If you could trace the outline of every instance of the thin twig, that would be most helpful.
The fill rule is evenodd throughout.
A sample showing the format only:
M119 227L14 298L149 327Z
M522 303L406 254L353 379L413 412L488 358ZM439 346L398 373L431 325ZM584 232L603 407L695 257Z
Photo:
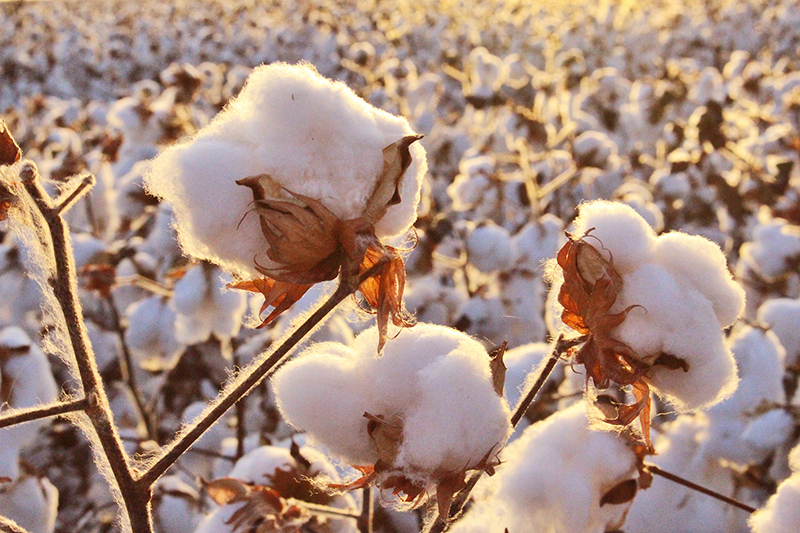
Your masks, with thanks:
M122 356L119 361L122 378L128 386L134 400L134 405L145 425L147 435L149 439L154 440L158 437L154 421L150 412L147 407L136 378L134 362L125 336L125 332L113 295L109 292L106 300L110 309L112 323L120 341Z
M357 525L359 533L373 533L374 515L374 504L372 500L372 494L371 487L367 486L362 489L362 504L360 513L357 520Z
M570 348L586 341L585 336L571 339L564 339L563 333L556 342L549 358L537 377L528 390L524 393L512 412L511 421L512 427L516 427L533 402L554 369L562 354ZM473 473L467 481L463 489L458 492L451 506L450 516L444 519L440 516L430 523L429 528L423 531L427 533L443 533L462 513L472 491L485 471L480 470Z
M307 502L300 500L295 500L294 503L307 510L312 514L322 516L338 518L354 518L358 519L360 516L360 512L352 510L338 508Z
M80 399L57 403L53 405L45 406L38 406L23 410L16 410L11 414L6 416L0 417L0 428L3 428L15 425L73 412L85 410L88 405L88 401L84 398Z
M236 414L236 434L237 444L235 456L237 460L243 456L245 452L246 424L246 419L245 421L247 403L246 402L247 396L245 395L235 404ZM233 365L237 375L241 370L241 363L239 354L234 351L233 356Z
M567 183L573 178L579 175L579 172L577 168L569 168L539 188L538 192L540 200L545 198L550 194Z
M61 215L71 208L83 195L90 191L92 187L95 183L95 179L93 175L86 175L70 194L63 200L59 199L56 205L52 209L53 215L57 216Z
M384 267L385 263L379 262L354 281L345 276L331 297L327 300L302 324L264 361L251 365L241 372L246 376L229 391L220 396L211 409L207 412L186 431L173 440L139 478L138 483L149 487L174 464L177 460L194 442L238 401L287 360L292 349L343 300L355 292L360 284Z
M84 395L88 402L85 410L120 491L130 526L135 533L149 533L153 532L150 507L151 488L137 485L124 448L113 420L113 416L85 327L81 304L78 296L77 281L68 226L60 215L59 206L53 206L52 200L44 189L34 163L27 163L20 170L20 179L40 214L50 238L49 243L55 264L54 277L50 280L54 296L62 313L65 327L69 338Z
M29 532L10 519L0 515L0 532L5 533L29 533Z
M646 463L645 467L647 471L653 474L658 475L676 483L719 500L735 507L751 513L755 512L757 509L732 498L728 497L717 492L697 484L672 473L668 472L653 464Z

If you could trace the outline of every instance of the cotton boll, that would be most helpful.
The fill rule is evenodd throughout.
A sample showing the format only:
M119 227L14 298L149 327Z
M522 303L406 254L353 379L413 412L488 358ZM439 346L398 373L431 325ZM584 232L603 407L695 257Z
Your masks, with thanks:
M747 425L741 435L742 440L751 445L761 450L771 450L788 441L795 428L795 422L792 416L786 411L782 409L773 409L754 419Z
M153 490L153 520L160 533L183 533L192 529L196 526L199 520L200 502L200 496L194 488L181 480L178 476L168 475L159 479Z
M600 201L595 201L579 205L579 215L575 222L575 232L577 236L584 235L590 228L595 228L590 234L601 242L603 247L612 254L614 268L621 274L625 274L633 270L642 263L651 260L655 245L655 234L646 221L631 208L623 204Z
M486 273L506 269L510 267L515 258L510 236L506 229L487 220L486 223L475 228L468 234L466 243L467 255L469 262L481 271Z
M252 206L253 192L234 183L238 179L265 174L290 191L318 199L339 218L349 219L361 216L383 167L383 148L412 133L405 120L370 107L343 84L326 80L307 65L272 64L255 69L238 97L193 139L170 149L154 161L152 171L145 179L148 190L174 205L182 245L189 254L212 261L238 273L257 275L253 258L266 251L267 245L259 226L258 215L247 215ZM400 203L392 206L375 226L378 237L389 237L403 233L413 222L425 165L423 148L416 143L410 147L412 163L402 182Z
M532 272L537 272L541 270L545 261L555 257L563 238L563 222L558 218L547 213L537 221L526 224L512 237L512 241L517 259L516 267Z
M795 365L800 357L800 330L797 326L800 322L800 299L777 298L766 301L758 310L757 316L759 322L767 325L778 338L786 351L786 366Z
M331 343L318 343L303 352L303 357L298 357L286 364L271 378L278 405L286 421L295 427L304 429L314 441L318 441L331 453L352 464L372 464L378 459L373 445L364 435L366 431L366 420L362 415L370 409L370 403L361 393L365 385L363 381L367 379L350 349L342 345Z
M3 489L0 493L0 515L9 518L30 533L52 533L55 529L55 525L58 511L59 493L57 488L46 478L27 476L10 485L2 485Z
M635 456L623 441L614 434L590 430L585 404L580 403L527 428L521 437L509 445L503 453L503 463L495 475L487 481L486 496L477 500L466 516L451 528L454 533L481 532L507 529L518 533L537 533L542 531L599 533L621 527L630 503L600 505L602 495L617 484L636 477ZM478 521L472 522L472 515L478 515Z
M775 494L770 498L765 506L758 510L750 516L749 523L753 533L795 533L800 527L800 459L800 446L796 446L790 454L790 464L794 473L779 485Z
M510 432L508 405L493 390L487 353L479 343L463 333L441 326L417 324L386 344L382 358L375 356L376 328L370 328L358 336L351 348L331 343L314 345L274 374L273 384L279 408L289 423L305 431L314 442L352 465L373 465L386 451L367 433L368 421L364 412L401 426L402 434L396 456L391 457L389 468L378 481L379 486L392 480L392 474L405 477L417 486L439 483L443 471L452 474L464 469L478 468L482 461L498 451Z
M655 249L656 261L671 271L675 277L689 283L711 301L721 328L729 326L740 316L744 309L744 289L733 278L729 270L724 256L718 246L703 237L676 232L658 236Z
M14 326L0 330L0 383L2 383L2 396L0 396L0 405L6 405L12 408L26 408L55 401L59 393L59 389L52 375L49 362L46 356L21 328ZM0 476L15 480L20 476L19 462L21 449L33 443L40 428L48 421L40 420L0 429Z
M507 368L504 388L506 397L510 406L513 407L517 405L521 394L529 380L536 373L536 369L540 367L542 362L550 356L551 346L542 342L536 342L514 347L506 351L504 355L504 362ZM563 366L558 366L548 378L547 383L557 383L563 376Z
M197 441L195 445L198 449L214 452L218 452L221 444L229 432L226 423L229 417L227 415L212 425ZM214 458L206 455L187 453L180 457L179 464L194 476L200 476L205 479L209 479L213 469ZM184 409L181 419L184 424L189 424L197 418L207 406L204 402L198 401L190 404Z
M797 226L793 226L781 219L773 219L763 210L759 215L759 223L753 231L753 240L742 244L740 251L741 260L752 267L767 280L773 280L786 271L789 260L793 257L800 256L800 230Z
M169 369L174 367L185 345L176 338L175 327L176 313L162 296L151 296L130 306L126 312L129 325L125 332L125 338L134 356L142 367L154 369Z

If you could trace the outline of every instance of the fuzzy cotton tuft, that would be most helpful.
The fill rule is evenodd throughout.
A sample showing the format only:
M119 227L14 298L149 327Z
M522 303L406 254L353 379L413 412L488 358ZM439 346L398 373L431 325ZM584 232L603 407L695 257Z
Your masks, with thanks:
M265 174L287 190L319 200L342 220L360 217L383 169L383 148L412 133L406 120L376 109L359 98L346 85L323 78L311 65L275 63L254 69L241 93L208 125L191 138L163 152L154 162L144 181L148 191L173 205L181 245L190 255L213 262L241 275L257 275L254 259L262 257L268 246L260 228L259 217L253 212L253 193L249 188L235 184L236 180ZM401 203L391 206L375 227L379 238L395 236L405 232L415 220L422 178L426 167L423 147L416 143L409 147L412 161L400 188Z
M454 473L478 466L484 458L500 449L511 431L508 404L494 391L487 352L476 340L456 330L441 326L419 324L385 345L383 357L375 357L376 328L370 328L358 336L351 347L333 343L315 344L275 374L273 384L279 408L288 422L295 427L306 432L311 439L334 455L353 465L373 465L381 458L376 442L368 432L368 422L365 413L385 419L402 428L402 435L392 468L413 481L425 485L443 472Z
M770 498L765 506L752 514L749 520L749 524L754 533L794 533L800 530L800 444L791 451L790 462L793 474L779 485L775 494Z
M625 442L612 433L590 430L585 402L579 403L527 428L521 437L509 445L502 455L503 462L496 475L489 479L483 497L479 495L473 508L450 530L454 533L481 533L506 530L518 533L559 532L584 533L600 533L620 527L631 502L601 505L602 496L618 483L636 478L635 455Z

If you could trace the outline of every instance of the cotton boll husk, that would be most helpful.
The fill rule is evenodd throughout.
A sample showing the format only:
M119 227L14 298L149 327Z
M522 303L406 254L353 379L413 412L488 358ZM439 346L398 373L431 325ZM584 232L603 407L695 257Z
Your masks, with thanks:
M595 201L579 205L579 215L574 223L576 236L583 236L590 228L596 228L589 234L601 241L603 247L611 253L614 268L623 275L633 270L643 263L651 260L655 247L655 235L648 223L630 207L624 204L601 201ZM597 241L591 237L586 241L594 246Z
M677 232L672 232L658 237L655 248L655 257L657 262L672 272L675 277L689 283L711 301L721 327L730 326L743 312L745 299L744 290L733 278L729 270L724 256L718 246L705 238Z
M183 248L192 255L212 261L237 272L257 275L252 259L268 249L256 215L247 213L252 209L252 191L233 182L246 177L266 174L290 191L321 200L334 214L345 220L361 216L383 166L383 148L412 133L406 121L369 106L344 85L326 80L307 65L293 66L280 63L255 68L242 91L212 122L192 139L168 150L156 159L145 183L149 191L173 204ZM416 143L410 147L413 161L403 180L400 204L392 206L375 226L378 237L390 237L404 232L414 220L422 176L425 170L424 149Z
M786 351L786 365L791 366L797 363L800 353L800 318L800 299L777 298L766 301L758 310L757 317L759 322L768 326L778 338Z
M21 527L30 533L52 533L55 529L58 507L59 494L58 490L47 478L25 477L10 486L3 484L3 489L0 493L0 515L12 519Z
M623 520L629 504L599 506L604 493L618 483L636 477L635 456L623 441L612 433L590 430L585 403L579 403L527 428L522 436L509 445L502 454L503 463L494 476L486 481L486 496L478 500L463 519L456 523L451 531L458 533L510 530L518 533L560 532L601 533L619 525ZM478 515L473 524L472 515Z

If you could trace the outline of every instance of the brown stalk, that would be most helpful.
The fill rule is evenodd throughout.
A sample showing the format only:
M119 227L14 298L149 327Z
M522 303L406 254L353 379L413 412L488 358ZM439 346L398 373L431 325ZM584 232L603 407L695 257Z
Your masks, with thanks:
M68 413L85 410L88 405L88 401L84 398L57 403L47 406L39 406L23 410L15 410L13 413L6 416L0 417L0 429L11 426L50 417L62 415Z
M65 201L55 205L43 187L35 165L28 163L21 168L20 177L26 190L33 201L44 223L43 228L49 235L44 245L53 256L55 267L54 277L49 280L66 328L80 378L84 396L88 400L84 410L93 428L120 492L131 529L137 533L149 533L153 532L150 508L151 491L149 487L135 483L135 473L130 464L114 422L109 402L96 364L96 360L84 326L84 319L77 289L77 280L68 227L61 215L78 196L87 190L93 179L86 179Z

